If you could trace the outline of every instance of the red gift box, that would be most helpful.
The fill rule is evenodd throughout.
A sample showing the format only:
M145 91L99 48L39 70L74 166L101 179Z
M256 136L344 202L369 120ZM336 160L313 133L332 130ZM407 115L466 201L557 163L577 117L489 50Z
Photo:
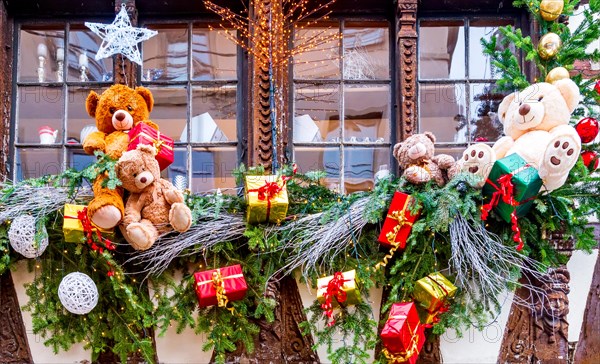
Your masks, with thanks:
M174 143L173 139L161 133L157 130L144 123L140 123L129 131L129 135L130 141L128 147L128 151L136 149L139 144L152 145L157 149L157 154L155 158L158 162L161 170L163 170L173 163L174 159Z
M395 192L393 197L380 234L378 240L383 245L387 247L393 247L394 243L398 243L400 249L404 249L413 224L419 216L419 213L412 214L410 211L410 205L413 200L411 196L400 192Z
M381 333L381 339L384 346L384 355L393 363L407 362L411 364L416 363L420 351L424 344L425 340L424 328L421 324L414 302L409 303L397 303L392 305L388 319Z
M228 301L234 301L243 299L247 290L247 285L242 272L240 264L196 273L195 272L194 277L196 284L196 292L199 302L199 307L206 307L219 304L220 308L226 306Z

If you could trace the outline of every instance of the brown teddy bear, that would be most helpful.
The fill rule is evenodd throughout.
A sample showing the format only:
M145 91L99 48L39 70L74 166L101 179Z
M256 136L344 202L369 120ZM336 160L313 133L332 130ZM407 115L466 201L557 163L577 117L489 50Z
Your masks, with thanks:
M182 193L173 186L171 182L160 177L160 166L155 158L156 150L153 146L145 145L139 145L135 150L125 152L117 162L116 169L117 176L121 180L123 188L130 192L125 209L125 215L120 228L126 240L137 250L146 250L152 246L160 234L175 230L179 232L185 232L191 227L192 217L190 209L185 205Z
M393 155L398 161L400 169L403 170L402 176L408 181L415 184L425 183L431 180L435 181L439 186L443 186L447 181L447 170L451 168L455 163L454 159L451 155L442 154L434 156L434 144L436 139L433 133L429 132L425 132L422 134L416 134L409 137L401 143L397 143L393 149Z
M92 155L95 151L101 151L114 159L118 159L128 149L129 137L126 132L142 121L158 130L158 126L149 120L149 114L153 107L154 102L151 92L143 87L137 87L135 90L123 85L113 85L100 95L93 91L87 96L86 107L88 114L96 120L97 131L91 133L82 141L85 152ZM96 225L104 229L110 229L118 225L124 215L124 208L122 194L122 189L118 188L113 190L102 186L106 177L102 175L97 178L93 185L94 199L88 204L88 217Z

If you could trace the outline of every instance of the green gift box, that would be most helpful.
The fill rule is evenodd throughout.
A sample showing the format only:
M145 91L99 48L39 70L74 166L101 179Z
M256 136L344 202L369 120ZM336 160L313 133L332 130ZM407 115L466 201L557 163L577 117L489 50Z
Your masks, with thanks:
M516 209L516 216L521 217L527 214L543 183L538 174L537 170L526 162L522 157L517 154L513 154L496 161L483 188L482 192L483 196L490 200L489 205L507 222L511 222L511 215ZM512 187L512 194L508 193Z

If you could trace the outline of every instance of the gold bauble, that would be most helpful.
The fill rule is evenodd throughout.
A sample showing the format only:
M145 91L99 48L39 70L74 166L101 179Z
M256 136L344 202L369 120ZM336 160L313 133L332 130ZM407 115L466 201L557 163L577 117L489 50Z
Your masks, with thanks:
M553 21L558 18L561 14L563 10L564 4L564 0L542 0L540 4L540 14L544 20L549 21Z
M549 59L557 55L562 44L560 37L555 33L547 33L541 38L538 44L538 53L542 59Z
M545 79L546 83L553 83L556 81L563 79L569 79L570 77L569 72L566 68L562 67L556 67L551 70L547 75Z

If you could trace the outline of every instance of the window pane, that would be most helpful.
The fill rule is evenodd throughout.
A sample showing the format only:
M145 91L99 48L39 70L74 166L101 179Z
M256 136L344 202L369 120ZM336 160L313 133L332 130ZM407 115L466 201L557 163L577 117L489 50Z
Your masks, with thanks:
M187 109L188 101L187 88L179 86L177 87L159 87L151 88L155 103L152 111L150 115L151 120L158 124L160 131L172 138L177 142L180 138L186 126L187 116Z
M63 139L62 128L63 130L64 99L63 92L61 87L19 87L18 92L18 122L17 141L21 143L37 143L46 144L61 143Z
M464 26L463 21L421 21L419 31L419 65L420 77L423 79L460 79L465 78L465 61Z
M108 57L96 61L95 56L103 40L97 36L92 32L76 26L72 26L69 35L69 51L67 60L68 62L68 81L86 81L82 76L87 78L90 81L112 81L113 67L112 57ZM87 63L85 74L82 68Z
M67 166L70 168L74 168L79 171L80 171L91 165L97 161L96 157L93 155L87 155L83 149L73 149L69 148L67 151Z
M62 150L58 148L48 149L36 149L18 148L16 151L16 164L17 180L21 180L40 177L45 175L54 174L59 174L62 170Z
M228 188L232 189L236 187L235 179L232 175L233 170L237 167L237 154L236 147L221 147L217 148L194 148L192 156L192 192L205 192L219 188L224 189Z
M344 79L390 79L389 58L389 31L387 25L383 26L369 26L369 23L346 23L343 36L344 54Z
M493 84L472 84L470 95L471 99L469 104L470 108L471 132L472 136L471 141L478 142L494 142L500 138L503 134L503 126L496 113L501 102L507 94L499 92Z
M339 40L335 35L340 33L337 23L329 27L320 28L314 27L310 27L302 29L297 28L294 37L294 48L298 53L293 57L294 78L299 79L333 79L340 78L339 53Z
M149 26L149 28L159 31L158 35L151 38L143 43L143 69L142 78L145 81L170 80L184 81L188 79L187 75L188 53L188 28L169 28L158 26Z
M436 155L441 154L447 154L452 156L456 160L460 159L462 156L463 151L467 148L463 147L451 147L453 148L445 147L437 147L437 145L435 149Z
M193 92L192 108L191 129L190 141L195 143L202 142L237 141L237 121L236 116L237 102L236 95L237 87L234 85L225 85L227 86L194 87ZM180 141L188 141L187 129L184 129L180 137Z
M361 85L357 86L345 86L344 101L345 112L344 127L344 141L371 142L379 141L382 142L388 142L390 137L390 87L387 85Z
M86 110L86 100L91 90L90 88L70 87L68 96L67 105L68 112L67 113L68 118L67 125L67 144L82 144L86 135L96 130L95 119L89 116ZM93 90L99 94L101 94L104 90L98 89Z
M18 68L19 81L24 82L57 82L58 78L59 61L62 49L62 57L64 60L64 31L45 27L44 29L32 28L24 29L20 31L20 38Z
M344 175L345 193L350 193L358 191L364 191L374 187L374 174L381 169L389 169L390 161L390 147L373 148L345 147L345 170Z
M474 79L495 79L500 78L500 74L491 63L489 56L483 54L483 48L481 44L482 39L489 41L492 37L500 35L499 27L510 24L511 22L504 20L478 20L470 22L469 33L469 78ZM511 46L514 55L514 46ZM498 43L500 48L503 46Z
M339 100L340 95L338 86L327 85L297 84L295 85L294 142L329 141L340 141Z
M194 80L204 80L227 79L233 80L237 79L237 45L227 37L224 30L210 30L206 27L195 26L192 35L192 72Z
M339 190L340 172L341 168L340 151L338 147L320 147L316 148L312 147L302 147L296 146L294 149L294 158L295 162L298 166L299 170L303 173L310 171L319 170L327 172L327 176L324 183L329 188Z
M465 143L469 140L466 125L465 89L463 84L429 84L425 85L421 84L419 88L420 96L420 105L419 110L420 122L419 132L430 131L436 135L437 142L450 142Z
M174 186L181 190L184 190L190 186L188 186L187 161L187 150L184 146L184 148L174 148L174 162L161 172L161 176L167 179L172 182Z

